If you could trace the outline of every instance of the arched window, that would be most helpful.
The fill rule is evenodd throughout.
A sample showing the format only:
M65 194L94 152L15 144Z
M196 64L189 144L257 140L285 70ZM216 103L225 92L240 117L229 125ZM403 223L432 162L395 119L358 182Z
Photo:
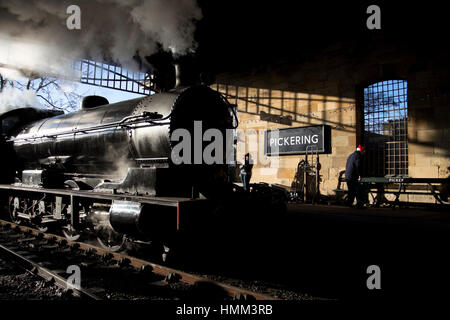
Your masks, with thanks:
M407 81L401 80L387 80L372 84L364 89L364 142L367 146L367 150L365 158L365 176L392 176L397 175L408 176L408 136L407 129L408 114L407 91Z

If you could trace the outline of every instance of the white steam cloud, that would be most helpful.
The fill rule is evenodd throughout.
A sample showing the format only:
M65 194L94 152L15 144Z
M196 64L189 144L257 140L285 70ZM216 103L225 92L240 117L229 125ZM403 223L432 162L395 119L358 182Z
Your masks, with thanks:
M85 58L90 58L96 60L111 59L129 68L134 66L133 56L138 54L142 57L154 53L160 45L163 50L171 51L176 55L183 55L195 49L196 44L194 40L195 22L201 19L202 13L195 0L30 0L0 0L0 67L11 66L24 70L53 75L69 70L67 61ZM66 23L68 17L67 8L75 4L81 8L81 30L68 30Z
M0 94L0 114L10 111L14 109L19 106L22 107L31 107L35 108L40 106L40 105L37 99L35 91L31 90L19 90L18 88L10 87L5 87Z

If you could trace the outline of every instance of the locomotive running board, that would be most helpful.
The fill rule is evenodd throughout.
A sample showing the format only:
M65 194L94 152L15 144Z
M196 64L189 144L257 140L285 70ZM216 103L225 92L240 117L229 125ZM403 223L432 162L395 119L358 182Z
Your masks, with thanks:
M194 199L183 197L168 197L146 196L141 196L126 194L117 194L79 190L73 190L53 189L21 186L0 184L0 190L20 191L25 192L45 193L66 196L73 196L85 198L108 200L124 200L157 205L177 207L180 203L195 202L207 202L207 199Z
M50 194L57 196L70 197L70 203L72 204L75 198L82 198L95 200L124 201L130 201L148 205L152 205L164 207L171 207L175 209L176 215L176 230L180 231L184 229L186 224L193 225L187 221L195 218L201 212L207 211L210 207L211 202L206 199L196 199L176 197L139 196L134 195L105 193L81 190L50 189L38 187L28 187L21 185L10 185L0 184L0 192L12 192ZM76 207L72 205L70 207L71 224L74 228L78 228L79 214L77 211L72 209Z

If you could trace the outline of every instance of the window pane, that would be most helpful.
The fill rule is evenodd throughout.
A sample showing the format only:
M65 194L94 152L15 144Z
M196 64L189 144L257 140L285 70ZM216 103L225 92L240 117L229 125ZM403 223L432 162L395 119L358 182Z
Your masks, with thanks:
M390 175L408 175L408 166L407 125L408 114L407 97L407 82L403 80L387 80L370 85L364 89L364 122L365 126L364 139L367 149L365 164L365 169L366 173L374 174L379 176Z

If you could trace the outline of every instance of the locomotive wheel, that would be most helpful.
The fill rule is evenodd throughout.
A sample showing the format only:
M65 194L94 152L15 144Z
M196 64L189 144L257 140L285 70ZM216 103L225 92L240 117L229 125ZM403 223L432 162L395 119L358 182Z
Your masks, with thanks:
M160 258L162 263L167 265L174 264L184 260L183 259L183 250L180 250L180 243L178 242L171 242L173 241L166 243L162 243L162 245L160 251ZM185 256L184 256L185 259L187 257Z
M172 254L170 251L170 248L165 245L163 245L163 252L161 256L162 262L166 263L170 262Z
M124 235L113 231L111 232L102 232L98 233L97 239L101 247L109 251L115 252L119 251L124 247L125 241L126 240Z
M76 230L73 229L71 225L68 225L68 226L62 229L62 232L65 237L70 241L76 241L80 238L81 234Z
M46 225L42 224L39 224L35 225L38 230L44 233L48 231L49 227Z
M9 200L9 206L8 204L10 218L11 222L12 222L16 224L21 224L21 220L18 218L16 209L14 203L14 197L10 197Z
M68 189L75 190L80 190L80 188L76 181L70 180L68 180L64 182L64 186Z

